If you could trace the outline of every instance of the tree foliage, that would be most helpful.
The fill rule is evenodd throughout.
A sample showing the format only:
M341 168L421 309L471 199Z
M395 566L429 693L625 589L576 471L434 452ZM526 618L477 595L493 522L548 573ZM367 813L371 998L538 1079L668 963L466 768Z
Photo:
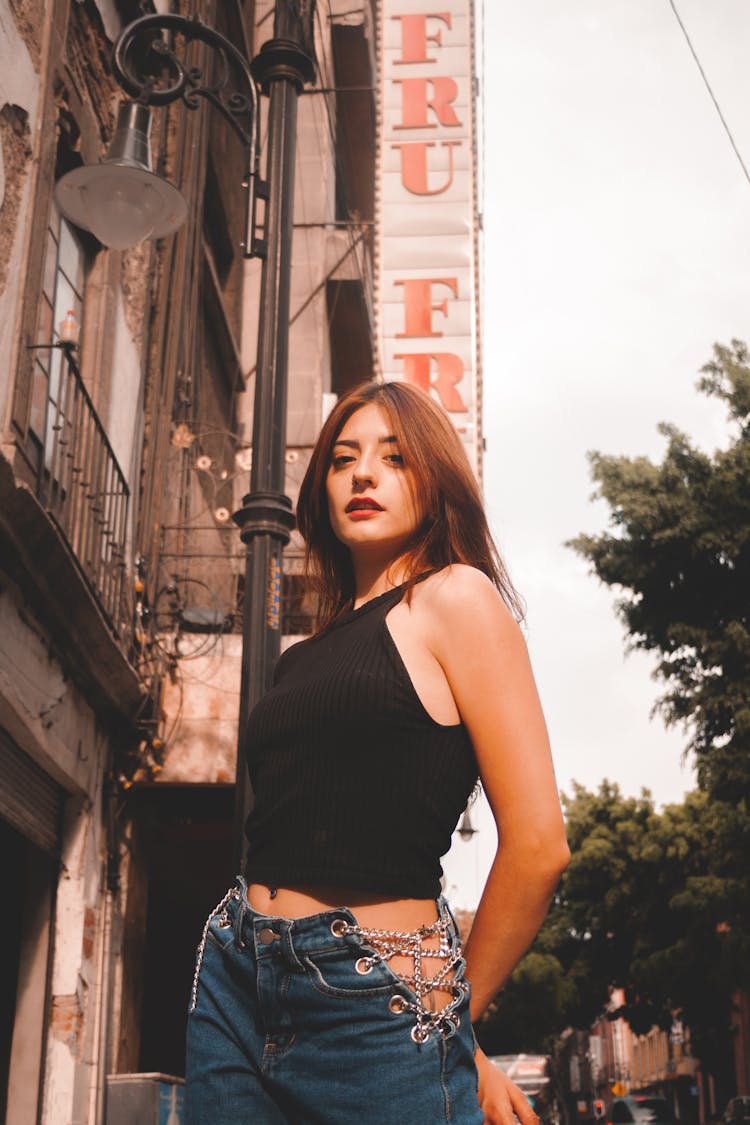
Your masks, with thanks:
M727 1097L733 1084L730 1021L734 991L750 986L750 368L747 345L735 339L728 348L717 344L698 384L700 391L726 403L729 437L725 447L706 455L671 424L659 427L668 441L662 462L592 453L589 460L597 494L609 505L610 523L605 534L577 536L570 545L591 563L594 573L618 593L617 609L632 645L657 657L655 676L666 688L657 706L667 724L684 724L700 787L680 804L657 811L648 793L627 799L608 781L594 794L577 785L564 803L572 856L539 937L478 1029L479 1041L501 1051L543 1050L566 1025L585 1028L600 1014L613 987L623 988L626 1000L621 1013L637 1034L670 1022L676 1009L690 1028L693 1048Z
M549 940L551 931L562 963L573 980L580 981L570 1022L587 1027L600 1010L609 986L624 988L626 1001L622 1014L636 1034L646 1033L655 1023L667 1029L677 1009L690 1027L694 1045L706 1066L725 1085L730 1081L724 1072L731 1062L730 1025L732 994L738 986L749 983L750 945L737 914L733 881L722 877L717 859L724 845L724 807L701 791L688 794L684 802L657 812L647 792L639 798L623 798L616 787L605 781L595 795L579 787L565 804L573 857L541 941Z
M635 1029L672 1005L681 1009L706 1066L721 1080L721 1069L729 1055L727 1036L732 992L747 983L750 960L750 506L750 365L747 345L734 339L729 347L715 345L713 358L702 370L698 390L726 404L729 440L709 456L672 425L660 425L668 444L661 462L593 453L589 457L597 494L610 508L609 528L604 534L579 536L569 544L591 563L595 575L618 592L617 610L627 630L629 645L656 654L655 676L666 687L657 707L667 724L682 724L687 732L686 752L696 762L700 792L657 815L649 804L615 801L619 814L602 825L602 803L578 790L569 809L569 828L580 846L567 882L568 901L558 924L576 926L570 905L587 884L609 924L603 935L593 912L590 937L574 942L570 972L596 971L600 962L608 964L612 980L628 986L628 1018ZM580 1017L587 1011L588 997L579 991ZM608 877L619 882L604 888ZM627 907L632 909L628 935Z
M656 675L667 686L658 706L667 723L685 723L691 732L687 750L695 756L700 784L716 797L733 802L750 798L750 369L746 344L734 339L730 347L714 346L714 359L704 367L698 389L727 403L731 441L710 456L695 448L684 434L666 423L660 427L668 446L660 465L647 459L590 454L591 469L598 495L610 506L610 531L600 535L581 535L570 542L575 550L590 561L597 577L620 592L618 607L632 646L659 654Z
M677 1009L690 1027L694 1048L723 1091L731 1088L730 1014L733 990L750 979L750 946L743 928L737 925L731 882L722 877L714 860L724 842L723 807L700 790L688 795L683 803L657 811L647 791L637 798L623 797L617 786L605 780L595 794L576 784L572 796L564 798L571 856L542 931L477 1030L479 1040L490 1053L549 1050L556 1036L567 1026L586 1028L601 1014L613 987L623 988L627 1002L620 1012L637 1034L644 1034L655 1024L668 1028Z
M477 1036L485 1052L490 1055L526 1053L547 1053L553 1041L568 1022L567 1014L570 1008L571 984L566 978L561 962L554 954L535 947L520 962L502 992L484 1015L477 1029Z

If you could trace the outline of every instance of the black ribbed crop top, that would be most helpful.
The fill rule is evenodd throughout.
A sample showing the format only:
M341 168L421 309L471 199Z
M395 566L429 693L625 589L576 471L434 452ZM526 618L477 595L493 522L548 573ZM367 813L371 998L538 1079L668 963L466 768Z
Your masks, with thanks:
M463 724L444 726L432 719L419 699L385 621L387 612L400 601L404 591L401 585L340 616L328 630L296 644L283 653L276 667L273 687L254 708L249 718L246 747L256 804L245 827L249 845L246 866L248 880L269 885L335 885L401 897L434 898L440 893L441 857L448 849L452 832L476 781L477 767L471 742Z

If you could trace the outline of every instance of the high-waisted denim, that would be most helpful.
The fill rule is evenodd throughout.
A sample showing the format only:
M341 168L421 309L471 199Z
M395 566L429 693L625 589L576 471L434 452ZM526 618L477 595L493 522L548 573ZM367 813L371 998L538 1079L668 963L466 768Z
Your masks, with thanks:
M237 888L221 902L209 919L200 949L188 1020L186 1095L188 1125L356 1125L437 1125L441 1122L480 1125L485 1118L478 1105L473 1035L469 1017L469 988L463 980L464 963L459 960L454 979L464 995L452 1019L422 1042L413 1041L414 1015L392 999L396 996L415 1001L409 987L381 960L363 975L360 960L374 952L358 935L342 933L341 920L356 926L356 917L344 907L296 919L280 918L256 912L248 902L243 880ZM458 931L443 899L437 908L449 922L450 941L458 943Z

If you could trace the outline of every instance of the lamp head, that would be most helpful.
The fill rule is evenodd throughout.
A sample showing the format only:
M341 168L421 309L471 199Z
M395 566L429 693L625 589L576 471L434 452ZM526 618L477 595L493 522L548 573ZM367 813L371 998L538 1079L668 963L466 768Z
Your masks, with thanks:
M61 212L76 225L91 232L105 245L114 249L125 249L147 238L163 237L181 226L187 215L186 203L178 190L152 171L149 140L151 116L148 106L125 101L119 106L116 130L107 155L100 164L80 167L63 176L55 188L55 198Z

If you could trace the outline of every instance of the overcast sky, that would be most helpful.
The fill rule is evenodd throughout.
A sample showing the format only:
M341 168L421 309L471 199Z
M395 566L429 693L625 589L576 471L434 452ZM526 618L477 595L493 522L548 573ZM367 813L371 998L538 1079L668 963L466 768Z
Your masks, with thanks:
M724 409L695 391L699 369L711 356L713 343L750 338L750 189L668 0L487 0L484 15L484 369L485 491L495 531L528 608L529 642L550 730L560 788L569 791L573 778L593 789L606 776L631 795L646 786L659 804L680 799L693 784L692 770L680 763L685 737L649 715L659 688L649 676L654 662L644 654L624 655L624 633L613 612L613 596L563 543L582 531L597 532L606 526L606 506L592 502L586 451L661 457L665 440L655 431L659 420L673 421L709 451L727 440ZM674 0L746 165L750 167L750 3L746 0ZM479 807L477 846L446 866L448 888L458 906L473 904L493 845L488 813Z

